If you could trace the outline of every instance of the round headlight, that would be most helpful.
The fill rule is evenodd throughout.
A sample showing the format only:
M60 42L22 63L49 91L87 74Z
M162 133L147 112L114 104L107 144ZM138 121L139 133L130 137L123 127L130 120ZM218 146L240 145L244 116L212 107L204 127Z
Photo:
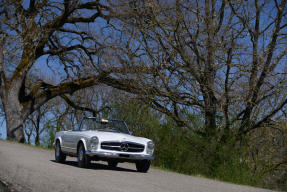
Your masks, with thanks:
M91 138L91 143L98 143L99 142L98 137L95 136Z
M154 143L151 141L150 140L147 144L147 151L146 149L147 154L152 155L154 150Z
M99 141L98 137L95 136L91 138L90 141L90 148L93 150L97 149L99 142Z
M154 143L151 141L150 140L147 144L147 148L151 150L155 149L154 148Z

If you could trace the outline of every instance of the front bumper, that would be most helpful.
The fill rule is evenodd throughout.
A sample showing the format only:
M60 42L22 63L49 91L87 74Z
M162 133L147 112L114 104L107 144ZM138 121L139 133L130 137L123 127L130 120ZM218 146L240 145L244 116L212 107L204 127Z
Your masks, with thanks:
M89 156L95 156L109 158L117 158L122 159L139 160L145 160L143 159L152 160L155 158L151 155L147 155L135 154L126 154L111 152L94 151L91 151L87 150L86 153Z

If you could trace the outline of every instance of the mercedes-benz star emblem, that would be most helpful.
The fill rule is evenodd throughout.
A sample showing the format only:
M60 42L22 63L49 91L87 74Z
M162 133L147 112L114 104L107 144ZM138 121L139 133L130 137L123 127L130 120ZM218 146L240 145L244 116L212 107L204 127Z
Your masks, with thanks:
M129 144L127 143L122 143L120 147L121 149L121 151L126 151L124 152L128 151L129 148Z

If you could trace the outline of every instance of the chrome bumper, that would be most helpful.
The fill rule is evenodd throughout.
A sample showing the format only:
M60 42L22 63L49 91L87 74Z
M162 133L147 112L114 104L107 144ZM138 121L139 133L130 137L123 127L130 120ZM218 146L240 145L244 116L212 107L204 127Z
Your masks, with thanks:
M140 160L146 159L148 160L152 160L155 158L151 155L147 155L133 154L125 154L110 152L91 151L87 150L86 153L89 156L94 156L110 158L118 158L123 159Z

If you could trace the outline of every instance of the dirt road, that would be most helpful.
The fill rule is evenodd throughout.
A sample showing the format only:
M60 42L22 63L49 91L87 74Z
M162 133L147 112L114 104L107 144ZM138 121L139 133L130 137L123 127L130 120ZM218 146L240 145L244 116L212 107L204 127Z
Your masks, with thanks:
M67 158L67 164L59 164L54 162L54 151L47 150L4 141L0 140L0 179L12 184L12 187L21 192L31 191L40 192L54 192L58 191L67 192L79 191L108 192L234 192L267 192L268 190L230 184L207 179L194 177L155 169L150 169L149 173L136 173L134 164L125 163L119 164L119 168L113 170L108 168L105 162L94 163L92 169L82 169L77 167L76 158Z

